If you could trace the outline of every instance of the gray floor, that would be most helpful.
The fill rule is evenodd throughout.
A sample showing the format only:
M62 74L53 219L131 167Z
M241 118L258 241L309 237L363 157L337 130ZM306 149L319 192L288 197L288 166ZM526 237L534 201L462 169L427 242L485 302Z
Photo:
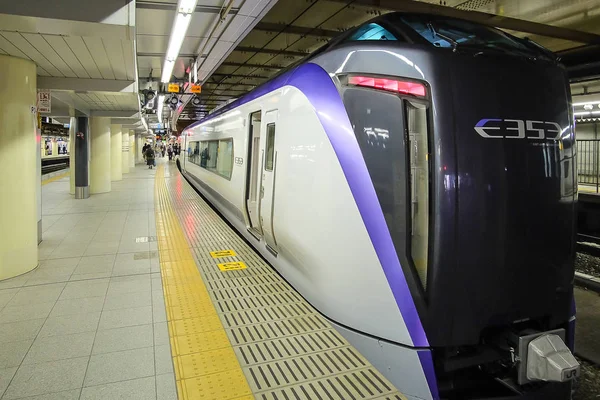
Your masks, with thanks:
M85 200L74 200L69 194L69 178L43 185L43 241L39 247L39 268L23 276L0 282L0 396L2 400L15 399L48 400L69 399L177 399L156 244L152 241L155 231L154 204L154 172L139 166L119 182L113 182L112 192L93 196Z

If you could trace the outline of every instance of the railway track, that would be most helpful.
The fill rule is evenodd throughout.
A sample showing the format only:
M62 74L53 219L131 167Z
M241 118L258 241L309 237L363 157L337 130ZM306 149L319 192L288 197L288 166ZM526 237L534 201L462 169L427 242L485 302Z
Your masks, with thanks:
M589 255L595 257L600 257L600 237L582 234L577 234L577 252ZM594 291L600 293L600 279L584 273L576 271L575 274L575 283L578 285Z

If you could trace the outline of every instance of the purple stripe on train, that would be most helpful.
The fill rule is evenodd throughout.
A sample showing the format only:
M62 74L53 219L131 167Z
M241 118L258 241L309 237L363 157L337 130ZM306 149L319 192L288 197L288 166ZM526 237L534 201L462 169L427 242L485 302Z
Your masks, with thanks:
M285 86L293 86L300 90L307 98L314 108L339 160L376 252L415 347L425 347L429 345L395 249L381 208L377 206L379 202L344 106L337 89L328 73L316 64L308 63L299 66L263 85L200 121L191 125L186 130L208 121L226 112ZM433 395L438 392L430 352L425 358L419 351L419 356Z

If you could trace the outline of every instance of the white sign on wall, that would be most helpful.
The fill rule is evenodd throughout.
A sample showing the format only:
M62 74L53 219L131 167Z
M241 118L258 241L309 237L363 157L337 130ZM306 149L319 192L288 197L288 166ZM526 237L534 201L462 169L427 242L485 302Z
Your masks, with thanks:
M38 90L38 112L43 113L50 113L51 111L51 97L50 90Z

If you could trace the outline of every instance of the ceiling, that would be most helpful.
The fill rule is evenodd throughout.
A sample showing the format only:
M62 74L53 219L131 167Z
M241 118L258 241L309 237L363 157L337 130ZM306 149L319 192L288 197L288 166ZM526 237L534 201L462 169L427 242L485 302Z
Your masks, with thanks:
M84 10L76 0L63 0L56 2L55 7L42 6L35 0L20 0L16 2L3 2L0 6L0 53L31 60L37 64L37 88L52 90L52 108L50 116L59 118L80 115L114 117L116 123L123 122L120 118L126 118L127 126L134 129L144 129L138 114L139 110L133 16L133 3L121 0L108 0L94 4Z
M214 71L239 42L278 0L198 0L196 10L193 14L191 22L174 67L172 82L182 82L181 92L186 92L183 82L189 82L189 72L197 59L196 67L198 80L202 81ZM160 80L176 11L177 0L136 0L136 38L139 82L142 89L160 90ZM150 127L158 127L158 117L148 113L147 117ZM169 108L164 106L163 121L169 120ZM182 100L187 101L192 95L181 95Z
M418 11L430 6L436 12L440 12L440 0L428 0L420 2L396 0L279 0L256 26L235 48L212 74L203 82L202 103L197 107L188 102L182 109L179 117L183 120L199 119L217 106L240 96L269 79L279 71L316 50L335 36L380 14L396 10ZM600 34L600 0L534 0L530 1L516 0L446 0L443 8L451 12L466 11L494 14L494 16L481 15L493 24L500 23L505 25L505 30L520 36L527 36L551 50L557 52L582 46L599 37L581 34L572 30ZM519 32L513 28L526 29L526 32ZM544 32L544 36L531 32ZM522 20L516 22L510 18Z

